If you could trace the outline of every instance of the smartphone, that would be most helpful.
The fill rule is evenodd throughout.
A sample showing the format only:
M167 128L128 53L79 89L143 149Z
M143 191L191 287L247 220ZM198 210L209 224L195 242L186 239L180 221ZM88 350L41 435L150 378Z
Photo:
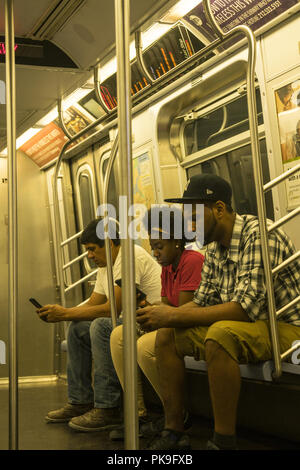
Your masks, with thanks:
M35 307L39 309L40 308L42 308L42 306L36 299L32 298L29 299L29 300Z
M40 308L42 308L42 306L36 299L32 298L29 299L29 300L35 307L39 309ZM40 317L41 320L47 322L47 319L45 318Z
M146 299L146 294L140 290L137 286L136 284L136 295L137 299L139 302L145 299ZM122 283L121 279L118 279L114 282L120 287L122 287Z

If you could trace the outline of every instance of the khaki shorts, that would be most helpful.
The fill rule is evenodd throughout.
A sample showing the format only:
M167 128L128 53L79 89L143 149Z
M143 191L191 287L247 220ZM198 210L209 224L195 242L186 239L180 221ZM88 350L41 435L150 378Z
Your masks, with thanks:
M209 327L202 326L184 329L175 329L175 342L177 351L180 357L189 356L193 356L196 360L205 359L205 349L204 345L207 340L213 340L222 346L234 360L240 363L253 363L272 359L271 346L267 322L259 320L255 322L221 321L215 323ZM281 354L292 346L293 341L300 340L300 326L297 326L279 321L278 326Z

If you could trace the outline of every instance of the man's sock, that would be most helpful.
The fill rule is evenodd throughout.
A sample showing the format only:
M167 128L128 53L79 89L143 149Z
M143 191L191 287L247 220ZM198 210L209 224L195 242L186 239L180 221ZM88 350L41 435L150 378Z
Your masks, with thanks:
M214 432L213 441L220 449L228 450L235 449L237 448L236 441L236 435L225 435Z

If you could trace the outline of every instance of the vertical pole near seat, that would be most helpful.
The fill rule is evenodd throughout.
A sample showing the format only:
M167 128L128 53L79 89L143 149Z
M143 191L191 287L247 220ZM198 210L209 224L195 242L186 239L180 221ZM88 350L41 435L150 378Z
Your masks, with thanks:
M138 446L137 390L136 332L136 311L134 247L133 240L128 236L129 208L133 203L132 177L131 96L130 92L131 78L129 51L130 21L130 0L115 0L115 17L116 39L117 69L118 126L119 136L119 147L121 178L120 218L122 256L122 304L124 320L124 407L125 429L125 449L136 450Z
M18 450L18 369L17 346L17 307L18 303L17 252L17 176L16 153L16 97L15 74L14 30L14 23L13 0L5 0L5 36L6 58L6 114L7 136L8 162L8 237L9 281L8 285L9 297L9 450Z

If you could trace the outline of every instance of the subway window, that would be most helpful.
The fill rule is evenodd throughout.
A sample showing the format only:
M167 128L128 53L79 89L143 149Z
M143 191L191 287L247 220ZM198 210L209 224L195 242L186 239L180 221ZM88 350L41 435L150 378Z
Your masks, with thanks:
M79 170L78 179L78 183L80 203L80 208L82 224L82 227L85 227L95 216L95 205L94 200L93 189L92 176L90 168L86 165Z
M232 200L234 209L240 214L245 214L245 213L257 215L257 208L253 170L252 163L251 148L250 144L240 147L211 159L193 166L188 169L187 174L188 178L199 173L209 173L216 174L228 180L232 186L233 196ZM265 139L260 139L260 152L262 161L263 175L264 184L270 180ZM271 193L269 192L265 195L267 218L274 220L274 211Z
M114 206L116 213L117 219L119 214L118 207L118 194L117 190L115 172L115 168L114 167L111 173L109 182L108 187L108 203ZM102 177L104 182L109 160L109 158L103 157L106 159L102 159L100 163L100 173L102 170ZM102 161L102 166L101 164Z
M187 156L230 138L243 132L249 130L249 124L247 102L247 97L244 95L235 98L207 113L199 112L198 117L190 122L188 120L184 130L184 141L185 155ZM263 119L262 108L259 89L257 87L256 94L258 125L263 124Z

